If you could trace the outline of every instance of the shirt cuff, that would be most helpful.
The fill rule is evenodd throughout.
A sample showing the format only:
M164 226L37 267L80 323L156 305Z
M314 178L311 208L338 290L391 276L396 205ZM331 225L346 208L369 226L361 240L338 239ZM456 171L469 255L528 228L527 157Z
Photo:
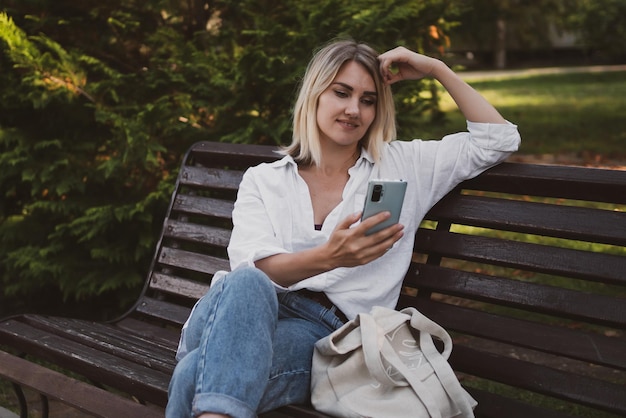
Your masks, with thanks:
M467 121L467 128L470 133L472 139L478 142L483 148L504 152L515 152L519 147L521 140L517 125L508 121L504 124L483 123Z

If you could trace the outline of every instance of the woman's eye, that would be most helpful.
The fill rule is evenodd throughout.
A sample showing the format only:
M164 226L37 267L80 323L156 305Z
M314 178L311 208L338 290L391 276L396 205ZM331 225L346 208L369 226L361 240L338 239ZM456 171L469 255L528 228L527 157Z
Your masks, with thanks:
M335 94L337 97L344 98L348 97L348 94L346 92L339 90L335 90Z
M371 99L362 99L362 103L368 106L372 106L376 104L375 100Z

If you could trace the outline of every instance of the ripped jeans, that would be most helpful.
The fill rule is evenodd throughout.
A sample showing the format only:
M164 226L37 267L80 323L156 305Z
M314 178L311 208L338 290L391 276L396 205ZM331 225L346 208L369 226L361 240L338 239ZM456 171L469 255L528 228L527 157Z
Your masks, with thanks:
M189 351L177 364L170 382L166 418L194 417L206 412L220 413L236 418L247 418L289 404L308 404L310 399L310 374L314 343L342 326L342 321L329 309L294 292L278 293L268 277L258 269L248 267L235 270L213 285L204 297L200 299L190 318L183 338Z

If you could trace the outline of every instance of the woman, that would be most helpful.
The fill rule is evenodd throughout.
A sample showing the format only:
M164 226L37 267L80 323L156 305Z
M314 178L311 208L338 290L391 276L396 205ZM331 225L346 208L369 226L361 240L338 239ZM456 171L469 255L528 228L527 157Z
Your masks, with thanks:
M379 55L367 45L339 40L320 50L308 65L294 110L293 141L280 161L251 168L244 174L233 214L234 229L228 251L233 272L217 274L208 293L197 304L184 329L166 411L167 417L250 417L286 404L309 402L311 360L314 343L341 326L346 321L376 305L394 308L411 258L414 235L425 213L444 195L460 182L502 161L518 147L520 139L516 126L507 122L489 103L440 61L399 47ZM437 79L446 89L468 121L468 132L449 135L439 141L395 141L394 109L390 85L401 80L415 80L428 76ZM368 236L364 232L390 215L384 212L360 222L368 180L376 178L405 179L408 186L399 223Z

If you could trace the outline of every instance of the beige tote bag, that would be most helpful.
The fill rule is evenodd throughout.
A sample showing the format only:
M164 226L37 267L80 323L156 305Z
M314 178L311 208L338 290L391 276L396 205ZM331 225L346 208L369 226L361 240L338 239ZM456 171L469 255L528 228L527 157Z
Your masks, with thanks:
M448 333L440 326L413 308L406 308L399 312L388 308L376 307L368 314L362 314L325 338L316 343L313 360L312 377L312 405L319 411L338 417L402 418L415 417L474 417L473 408L478 404L462 387L447 361L452 349L452 342ZM433 342L432 335L444 343L444 351L440 354Z

